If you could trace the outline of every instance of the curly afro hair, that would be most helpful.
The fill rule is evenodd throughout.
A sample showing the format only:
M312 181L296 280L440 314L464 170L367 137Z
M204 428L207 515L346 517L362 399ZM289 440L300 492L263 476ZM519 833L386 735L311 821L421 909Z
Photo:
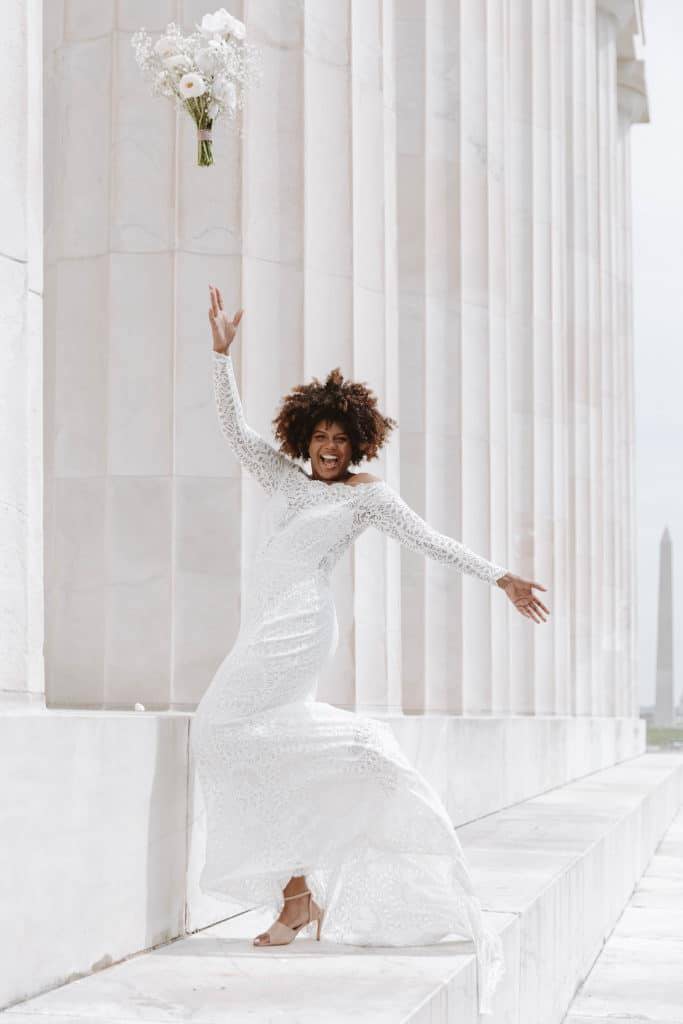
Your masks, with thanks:
M381 414L377 407L377 397L364 383L345 380L339 367L330 371L323 385L315 376L309 384L295 386L284 398L277 414L273 421L275 436L280 442L280 450L291 457L307 460L309 456L309 445L315 427L320 421L339 422L348 433L351 446L351 464L358 464L363 458L374 459L387 439L391 430L398 425L397 421Z

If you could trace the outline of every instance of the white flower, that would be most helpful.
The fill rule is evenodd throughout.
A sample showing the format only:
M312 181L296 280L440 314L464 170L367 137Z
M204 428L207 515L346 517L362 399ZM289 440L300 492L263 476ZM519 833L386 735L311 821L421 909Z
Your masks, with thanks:
M225 58L227 48L224 39L217 38L210 40L205 48L198 50L195 56L196 63L200 71L205 74L210 74L214 72L217 66L219 66Z
M164 65L171 71L176 71L180 70L185 71L189 70L192 66L192 60L186 55L180 54L165 58L163 61Z
M246 33L246 29L244 23L233 17L230 33L233 37L239 40L244 40Z
M215 99L225 104L232 109L235 108L237 100L236 89L234 83L225 77L222 76L215 79L212 86L212 93Z
M245 28L244 23L235 18L224 8L221 8L212 14L206 14L203 16L201 26L196 26L203 34L211 36L227 36L232 35L237 39L243 40L245 36Z
M163 59L173 54L177 53L177 38L166 36L162 36L153 47L155 54Z
M134 706L135 710L138 711L144 711L145 709L145 705L139 702L136 702Z
M198 97L204 94L207 88L204 79L199 75L195 73L189 73L182 76L178 84L181 95L189 97Z
M210 119L212 120L216 118L220 111L220 105L214 101L209 103L207 107L207 112Z

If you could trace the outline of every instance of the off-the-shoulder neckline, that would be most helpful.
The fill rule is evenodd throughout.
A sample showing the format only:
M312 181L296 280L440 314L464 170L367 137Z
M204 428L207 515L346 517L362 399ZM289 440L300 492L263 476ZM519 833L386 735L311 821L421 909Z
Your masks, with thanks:
M359 488L370 487L386 483L381 479L370 481L362 481L356 484L349 484L342 481L335 481L329 482L315 478L309 477L305 471L301 470L302 475L308 483L320 485L328 489L339 487L343 487L351 490L355 490Z

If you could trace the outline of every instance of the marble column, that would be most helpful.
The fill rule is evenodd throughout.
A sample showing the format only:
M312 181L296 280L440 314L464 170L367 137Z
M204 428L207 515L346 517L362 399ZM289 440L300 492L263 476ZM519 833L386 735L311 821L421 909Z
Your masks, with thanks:
M41 0L12 0L4 6L0 51L6 74L0 97L0 122L3 127L3 144L0 159L0 188L3 214L0 229L0 295L2 302L2 335L0 339L0 604L0 707L45 707L43 648L43 368L42 329L43 299L42 49L43 13Z
M553 7L558 7L549 0L536 0L532 5L532 39L533 51L531 92L534 115L532 129L533 245L533 381L534 397L533 454L534 551L533 568L549 588L555 589L554 554L554 436L556 420L554 381L557 364L553 336L556 290L553 262L553 234L557 182L553 174L553 119L557 112L553 99L554 77L552 67L558 56L557 25L553 23ZM557 637L555 631L537 631L534 635L534 675L537 684L534 695L534 711L539 714L554 714L557 708L557 693L555 685L538 685L539 680L555 680Z
M400 442L400 486L403 497L421 515L425 516L425 480L426 308L425 294L427 141L426 124L427 23L425 5L396 0L395 9L396 120L396 184L399 386L398 403ZM426 706L425 679L426 563L413 552L401 552L401 608L402 638L406 637L403 624L410 622L411 636L409 644L402 644L401 689L403 707L418 710ZM446 642L460 645L457 619ZM448 195L444 199L444 220L449 216ZM442 380L448 376L448 366L442 366ZM457 665L457 650L452 651Z
M487 46L487 132L485 146L480 152L487 172L487 203L489 354L490 494L491 551L500 564L510 565L512 545L509 527L509 507L511 483L511 470L508 454L508 425L510 413L509 377L513 353L508 343L509 261L509 225L506 211L509 171L506 157L509 132L508 44L509 24L509 6L506 0L489 0L486 18ZM507 601L497 601L495 592L491 604L491 711L503 714L509 713L513 707L511 689L512 673L510 649L510 623L514 613Z
M573 619L570 598L572 577L570 508L571 496L569 469L571 424L569 399L568 274L568 205L566 197L569 180L567 162L569 111L567 67L569 56L565 40L568 23L564 4L550 3L550 123L551 145L550 169L552 198L550 272L552 292L552 454L553 521L552 530L552 556L547 567L547 585L552 593L554 656L546 701L548 708L559 714L568 713L571 705L573 686L571 653L572 647Z
M672 539L669 531L666 527L661 537L659 553L659 582L657 616L657 652L654 725L672 727L674 723L673 598L672 578L673 574Z
M617 151L617 51L616 28L613 17L605 10L599 9L597 22L598 42L598 94L600 218L600 326L601 436L602 456L599 483L602 508L600 538L602 628L601 651L598 667L604 696L600 706L603 714L614 714L616 709L617 671L615 657L616 615L616 596L614 582L614 570L616 558L616 531L617 511L615 447L615 411L618 400L613 377L616 341L616 267L618 239L616 230L617 200L615 187Z
M617 164L618 185L619 321L619 388L620 406L618 459L620 480L619 535L621 555L618 585L617 647L620 683L618 693L617 712L624 715L638 715L640 706L639 671L636 642L637 636L636 548L637 538L635 513L635 416L633 280L632 186L631 181L631 132L637 125L649 122L649 114L644 62L635 58L633 43L636 20L628 5L622 4L622 17L617 23L617 95L618 103Z
M533 256L534 212L532 71L533 65L533 35L532 4L522 3L509 6L508 71L509 96L508 135L506 150L507 172L508 275L509 293L507 309L509 414L508 431L510 482L508 511L510 544L507 563L515 572L531 579L543 576L543 567L534 560L535 529L534 512L534 339L533 306L534 301ZM517 614L510 617L510 648L511 678L510 709L518 713L533 714L535 706L534 633L526 628L528 621Z

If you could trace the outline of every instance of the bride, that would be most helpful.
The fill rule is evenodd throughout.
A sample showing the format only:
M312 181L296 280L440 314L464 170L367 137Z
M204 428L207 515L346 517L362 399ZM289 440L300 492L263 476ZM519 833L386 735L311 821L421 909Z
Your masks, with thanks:
M501 937L486 925L456 832L436 791L407 760L387 723L315 700L318 678L337 648L338 627L330 580L334 564L366 527L373 526L411 549L501 588L520 613L539 623L549 611L532 590L544 586L518 577L429 526L389 485L372 474L351 471L363 458L374 459L396 422L378 411L374 394L363 384L345 380L337 368L322 385L317 379L291 390L274 421L279 451L246 424L229 351L243 313L227 316L219 289L210 285L214 393L221 430L236 456L267 492L267 529L255 556L244 596L239 634L197 706L191 729L191 752L206 800L207 851L198 884L204 892L251 907L267 906L278 919L253 942L259 947L290 943L301 930L341 943L393 946L432 944L454 933L474 940L480 1013L491 1013L491 997L505 969ZM312 463L310 476L294 460L298 458Z

